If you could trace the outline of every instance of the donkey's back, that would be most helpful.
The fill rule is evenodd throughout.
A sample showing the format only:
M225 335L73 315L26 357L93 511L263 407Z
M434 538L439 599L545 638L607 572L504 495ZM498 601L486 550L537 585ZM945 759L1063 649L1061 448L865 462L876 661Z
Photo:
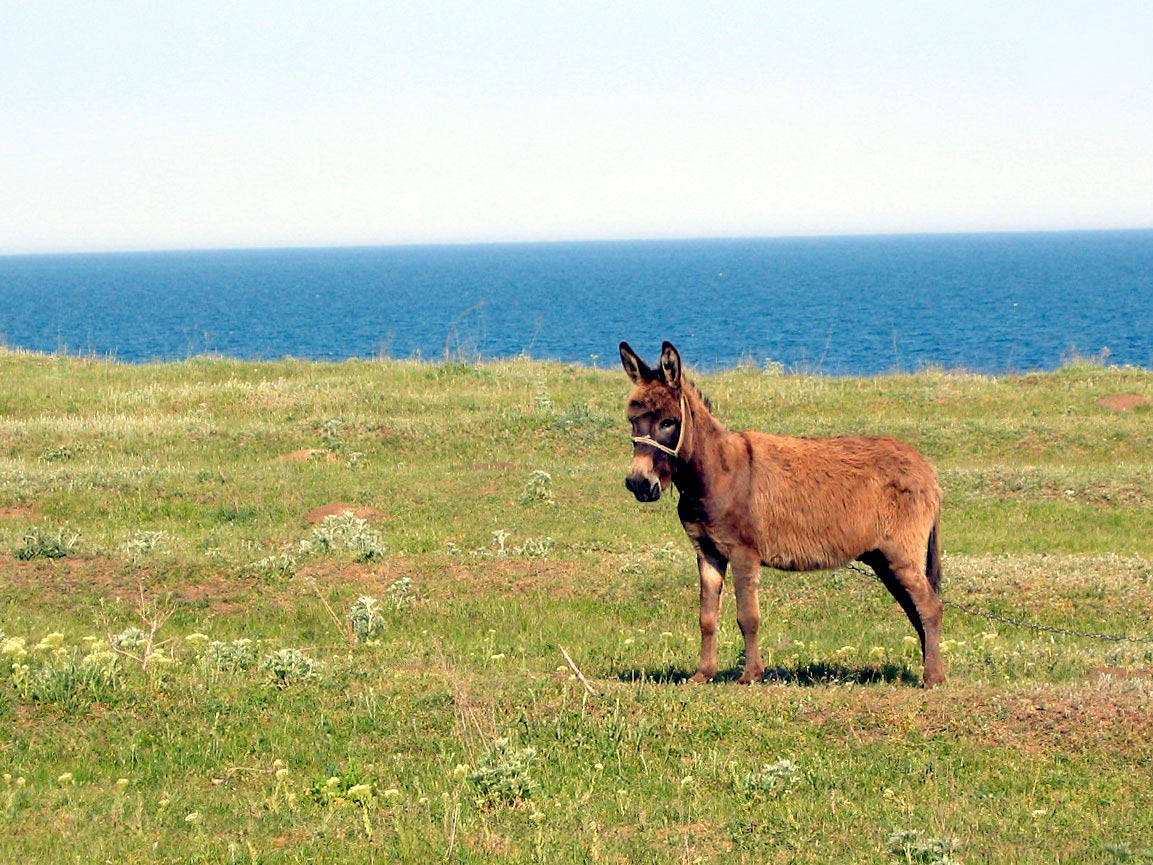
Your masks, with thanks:
M734 434L745 443L747 478L734 477L734 485L750 490L750 500L731 512L739 521L738 533L754 539L763 563L784 570L810 570L840 566L876 549L897 556L907 550L923 560L926 545L940 513L941 493L933 467L913 446L889 437L849 436L829 438L799 438L748 431Z

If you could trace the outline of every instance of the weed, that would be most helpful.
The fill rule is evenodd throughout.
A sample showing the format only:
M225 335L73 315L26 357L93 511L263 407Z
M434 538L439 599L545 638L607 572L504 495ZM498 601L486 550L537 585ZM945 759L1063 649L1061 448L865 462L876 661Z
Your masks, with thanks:
M397 579L389 585L386 591L387 598L392 607L397 610L407 609L414 603L416 595L412 579L406 576Z
M477 804L485 808L500 805L515 805L529 798L538 784L529 774L536 761L536 752L534 748L515 749L507 737L495 741L476 769L467 775L467 779L476 791Z
M313 529L311 536L300 544L301 551L308 554L322 554L336 552L351 552L357 561L368 561L383 558L387 550L382 535L371 527L367 521L357 517L350 510L340 514L334 514L327 517Z
M249 669L255 663L256 657L255 645L251 639L241 638L226 642L222 641L213 641L208 644L205 651L205 658L216 669L223 671L233 671Z
M771 764L765 764L758 770L751 771L734 780L734 785L737 791L750 798L776 799L785 796L799 784L802 778L802 773L798 765L786 758Z
M285 648L272 652L265 656L260 665L260 670L266 673L270 684L281 689L319 677L320 663L297 649Z
M152 531L141 530L130 533L120 550L130 559L136 560L155 553L158 549L171 540L171 536L166 531Z
M377 639L384 634L385 620L380 611L380 604L376 598L369 596L361 596L353 604L349 613L349 618L356 638L363 642Z
M254 575L275 580L286 580L295 576L297 569L297 559L289 553L271 555L247 565L247 570Z
M960 865L959 861L949 855L958 849L959 845L956 839L927 837L922 832L897 830L891 833L886 840L886 848L893 855L909 863L923 863L923 865Z
M65 558L79 556L81 533L64 527L53 530L39 526L32 526L24 533L20 545L13 552L17 559L25 561L41 558Z
M552 475L542 470L534 470L529 476L520 499L521 505L554 504L553 485Z

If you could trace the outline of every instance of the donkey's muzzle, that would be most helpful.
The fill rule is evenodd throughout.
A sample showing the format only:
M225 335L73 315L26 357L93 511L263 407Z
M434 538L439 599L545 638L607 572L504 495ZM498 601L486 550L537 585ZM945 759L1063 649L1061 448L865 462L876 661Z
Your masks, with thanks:
M661 494L661 487L659 481L651 481L643 476L630 476L626 477L625 484L628 489L632 492L638 501L643 502L652 502L658 500Z

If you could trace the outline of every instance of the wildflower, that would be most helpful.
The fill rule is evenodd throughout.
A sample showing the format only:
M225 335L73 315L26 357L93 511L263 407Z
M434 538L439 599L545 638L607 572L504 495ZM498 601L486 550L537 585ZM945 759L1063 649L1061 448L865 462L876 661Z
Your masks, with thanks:
M122 777L117 780L114 785L115 788L118 793L124 792L130 783L128 779Z
M201 815L199 811L194 811L187 814L184 819L186 823L191 824L195 824L200 822L201 818Z
M62 646L64 639L64 634L59 632L54 632L47 635L36 645L35 649L42 651L54 651Z
M371 784L357 784L349 788L347 792L347 797L354 801L364 803L372 798L372 789Z
M595 771L600 772L604 770L604 768L603 764L598 762L598 763L594 764L594 767L593 767Z
M275 776L278 781L283 781L288 777L289 773L288 769L283 767L275 771Z
M543 812L535 811L529 815L529 820L536 823L543 821L545 816Z
M671 638L675 635L672 632L664 631L659 635L663 638Z
M383 791L382 796L387 799L392 799L399 798L401 794L398 788L389 788Z
M693 776L689 775L681 779L680 783L680 787L683 788L692 784L694 780Z
M467 775L469 772L469 766L465 764L457 764L453 771L453 776L458 778Z
M203 645L209 642L209 638L207 635L197 632L185 636L185 641L195 646Z
M869 652L869 656L872 658L880 658L884 657L885 653L885 648L881 646L872 646Z
M423 805L428 803L429 802L429 798L427 796L423 796L418 799L418 804L419 804Z
M801 650L805 649L806 645L803 641L798 640L794 640L793 645L796 649Z
M846 645L838 649L834 654L837 657L842 657L856 653L856 646Z
M628 638L624 640L623 644L627 646L627 645L631 645L636 641L632 638Z
M61 784L74 784L74 778L73 774L69 772L65 772L58 777L57 781Z
M0 643L0 655L9 655L18 658L22 657L28 653L25 648L26 642L25 638L12 636L5 639Z
M496 653L498 654L493 654L488 657L492 660L502 660L507 656L503 653Z

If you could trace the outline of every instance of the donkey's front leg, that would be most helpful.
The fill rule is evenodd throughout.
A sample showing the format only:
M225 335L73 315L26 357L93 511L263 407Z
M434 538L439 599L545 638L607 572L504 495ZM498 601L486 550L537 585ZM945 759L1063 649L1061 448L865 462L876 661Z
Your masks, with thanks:
M758 639L760 619L760 613L758 591L761 563L755 555L749 556L733 556L732 567L736 594L738 623L744 639L745 655L744 671L738 681L739 684L749 684L762 680L764 668L759 649Z
M698 563L700 578L700 610L701 654L698 669L689 681L696 683L708 681L715 677L718 671L717 633L724 576L728 561L716 551L707 552L698 549Z

